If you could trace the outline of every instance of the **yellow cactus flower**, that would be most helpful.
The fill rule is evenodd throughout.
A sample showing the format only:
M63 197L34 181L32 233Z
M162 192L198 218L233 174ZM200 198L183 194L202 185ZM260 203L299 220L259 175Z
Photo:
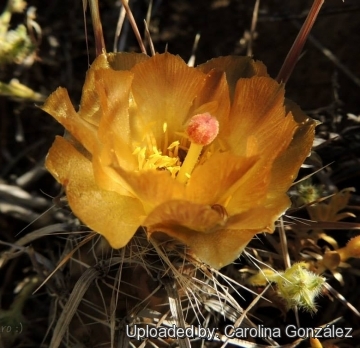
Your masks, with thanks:
M57 137L47 156L46 166L59 183L65 186L68 201L75 215L91 228L105 237L113 248L121 248L127 244L139 226L143 226L149 238L162 241L164 237L184 242L192 256L216 268L232 263L257 232L273 232L276 219L291 205L286 193L311 147L314 135L315 122L309 118L293 103L284 99L284 86L267 76L265 65L246 57L219 57L195 68L187 66L181 58L168 53L149 56L133 53L103 54L97 57L87 73L79 109L76 113L65 88L59 88L49 97L42 108L66 128L71 137Z

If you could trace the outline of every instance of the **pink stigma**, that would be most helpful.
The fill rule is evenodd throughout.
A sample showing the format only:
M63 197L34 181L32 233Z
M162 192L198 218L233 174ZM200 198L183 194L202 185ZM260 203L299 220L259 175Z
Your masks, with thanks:
M218 134L219 130L219 123L216 118L211 116L210 113L202 113L204 114L199 114L192 117L189 122L187 127L186 132L190 139L190 141L203 146L210 144L214 140Z

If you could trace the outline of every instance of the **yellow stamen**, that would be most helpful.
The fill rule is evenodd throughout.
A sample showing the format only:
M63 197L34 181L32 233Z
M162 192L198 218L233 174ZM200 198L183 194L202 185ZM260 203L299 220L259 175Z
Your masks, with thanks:
M174 149L172 148L178 147L180 143L178 142L180 141L174 141L174 142L170 144L167 148L169 150Z
M166 153L166 149L168 148L168 132L167 130L168 126L166 122L164 122L163 127L164 136L163 153Z
M138 156L139 169L141 170L143 168L145 161L145 155L146 149L145 147L143 148L139 151Z
M136 155L140 152L141 148L139 146L137 147L136 147L132 154L135 155Z

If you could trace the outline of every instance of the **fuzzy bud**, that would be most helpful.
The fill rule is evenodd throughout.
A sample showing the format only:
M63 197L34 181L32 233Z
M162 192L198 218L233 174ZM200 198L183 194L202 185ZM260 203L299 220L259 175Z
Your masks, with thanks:
M279 296L285 300L288 308L292 308L298 306L301 308L310 312L316 312L315 299L321 292L322 287L326 279L312 272L307 269L307 263L301 262L293 265L284 272L278 276L277 282Z

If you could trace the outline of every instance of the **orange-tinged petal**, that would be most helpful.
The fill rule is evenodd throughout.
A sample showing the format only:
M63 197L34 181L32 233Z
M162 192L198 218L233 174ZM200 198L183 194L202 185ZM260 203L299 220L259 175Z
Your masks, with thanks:
M67 90L63 88L59 88L49 96L45 103L41 108L52 116L68 130L71 134L74 137L91 153L92 153L97 143L96 128L78 115L75 110L70 100Z
M287 107L291 110L291 114L298 123L297 128L289 145L285 152L284 152L275 160L272 171L271 181L268 192L274 196L280 193L288 190L291 184L295 179L302 163L310 153L314 137L315 129L317 122L304 114L298 106L294 102L287 101Z
M61 137L57 137L49 152L46 161L46 166L59 183L65 186L67 198L70 206L75 215L87 225L91 228L105 237L113 248L120 248L127 244L138 228L142 223L144 214L141 203L137 199L120 195L114 192L102 190L95 183L92 166L91 162L78 152L71 144Z
M107 58L105 54L101 54L95 59L90 68L87 72L85 81L83 86L81 99L79 111L79 116L88 122L92 124L97 127L99 123L102 113L100 109L100 103L98 95L95 87L96 79L95 75L97 70L102 69L109 69L109 64Z
M189 114L194 115L205 113L209 113L218 120L219 124L219 130L220 134L225 127L229 117L230 108L229 89L227 84L226 77L224 73L216 70L212 70L206 75L204 87L196 98Z
M192 253L197 257L204 262L217 269L218 269L231 263L238 257L251 240L259 231L247 229L239 230L222 229L215 232L216 233L206 234L197 234L192 236L190 245Z
M187 66L185 62L180 58L170 54L167 53L163 54L157 54L150 59L134 66L131 70L134 74L134 80L132 86L132 94L134 101L134 105L130 112L134 121L133 136L135 140L141 141L144 135L144 131L150 128L155 138L158 142L157 146L162 147L161 140L163 137L163 124L167 123L168 129L172 131L169 134L169 143L178 140L175 136L174 132L183 130L184 124L191 115L188 115L194 100L204 86L206 75L199 71Z
M218 269L231 263L236 259L258 231L256 230L240 230L218 229L210 233L203 233L195 231L179 225L174 226L168 225L164 225L162 229L157 232L164 232L169 235L182 242L190 248L189 253L194 255L198 259L215 268ZM152 237L156 239L163 239L162 235L157 233L155 229L151 233Z
M211 233L216 228L225 224L226 220L219 212L213 209L208 205L202 205L183 200L173 200L157 206L148 216L144 222L147 227L147 231L151 235L152 232L167 232L170 236L181 240L183 243L188 244L188 240L179 238L177 229L183 230L187 229L192 230L192 234L201 233Z
M227 210L230 215L236 214L258 206L264 204L266 200L270 181L270 171L271 167L270 163L267 163L262 160L258 160L256 164L247 172L225 193L229 198L226 207Z
M224 232L222 228L226 223L226 216L223 216L218 210L214 209L207 205L201 205L179 200L168 202L156 208L147 218L144 223L147 227L148 234L154 239L162 241L164 232L167 236L180 241L190 248L190 253L194 254L202 261L216 268L219 268L233 261L239 254L256 232L247 233L246 231L239 231L235 234L231 231L227 231L226 234L237 236L228 243L227 236L223 236Z
M310 153L313 137L314 139L314 131L315 125L308 122L307 126L304 125L299 127L296 132L291 143L284 153L282 154L275 160L272 171L271 182L269 191L273 193L278 192L282 192L288 189L292 183L296 178L301 165Z
M284 87L268 77L254 77L249 79L240 79L237 84L235 96L230 115L230 121L228 125L227 136L227 141L235 153L242 156L260 154L268 161L275 157L289 145L297 125L291 115L286 116L284 104Z
M131 53L111 53L107 54L102 54L97 57L92 64L86 75L85 83L84 83L80 105L79 116L97 127L102 116L102 110L100 110L100 103L98 93L96 89L97 75L97 71L106 69L113 72L116 70L128 70L136 64L149 58L149 57L143 54ZM120 86L121 81L118 81Z
M231 216L228 220L227 227L233 229L246 229L257 230L257 232L273 232L274 228L274 223L285 211L289 207L291 203L289 197L284 193L278 196L273 200L268 199L258 206L236 215Z
M240 78L249 78L255 76L268 76L266 67L263 63L259 61L255 61L249 57L231 56L227 56L225 57L220 57L212 59L205 63L198 66L197 68L205 73L209 73L213 69L223 72L225 72L227 81L229 86L230 97L232 101L233 99L237 82Z
M266 190L269 180L269 176L265 175L269 172L259 160L259 157L249 157L249 158L237 156L228 152L223 153L216 153L203 163L197 166L193 172L187 186L186 190L187 198L191 201L204 204L215 204L226 205L226 209L229 209L231 215L234 211L238 213L260 203L266 196Z
M109 136L114 138L114 134L123 139L124 143L131 143L130 135L129 116L127 110L129 106L129 94L133 78L133 74L127 71L115 71L108 69L101 69L96 71L94 75L96 79L95 84L95 89L99 97L102 112L102 116L99 125L99 130L98 134L99 138L102 142L105 142Z
M207 235L196 234L192 240L191 247L192 252L201 260L213 267L218 269L233 262L241 253L258 231L248 230L250 229L242 230L235 230L223 229Z
M99 124L98 137L102 145L102 149L97 155L106 157L102 157L102 161L103 165L116 165L128 170L136 170L138 165L135 157L133 153L130 125L131 121L129 118L129 98L130 90L133 79L133 73L126 71L117 71L101 69L96 72L95 77L96 78L95 87L100 100L102 115ZM112 163L112 158L116 158L116 162Z
M95 152L92 160L94 176L96 182L99 187L100 188L107 191L112 191L118 193L119 195L123 195L131 197L135 197L131 188L123 179L112 166L103 163L104 157ZM105 152L105 156L107 153L106 148L102 150Z
M120 71L121 70L129 70L135 66L135 65L148 59L150 59L150 57L142 53L124 52L120 52L116 53L108 53L107 55L107 59L109 64L112 69Z
M287 197L279 206L268 209L264 207L260 207L238 215L227 220L227 216L222 215L219 211L209 206L195 204L188 201L176 201L168 202L156 208L147 218L144 223L147 227L148 234L154 238L162 240L163 236L157 233L164 233L190 247L190 253L194 254L197 258L215 268L220 268L232 262L241 252L255 235L260 232L272 232L274 228L274 222L284 209L284 202L287 207L289 201Z
M165 170L161 171L149 170L137 172L128 172L120 168L114 168L117 172L128 185L133 193L143 204L146 212L149 213L157 206L169 201L182 199L185 195L185 186L172 178L169 172Z

